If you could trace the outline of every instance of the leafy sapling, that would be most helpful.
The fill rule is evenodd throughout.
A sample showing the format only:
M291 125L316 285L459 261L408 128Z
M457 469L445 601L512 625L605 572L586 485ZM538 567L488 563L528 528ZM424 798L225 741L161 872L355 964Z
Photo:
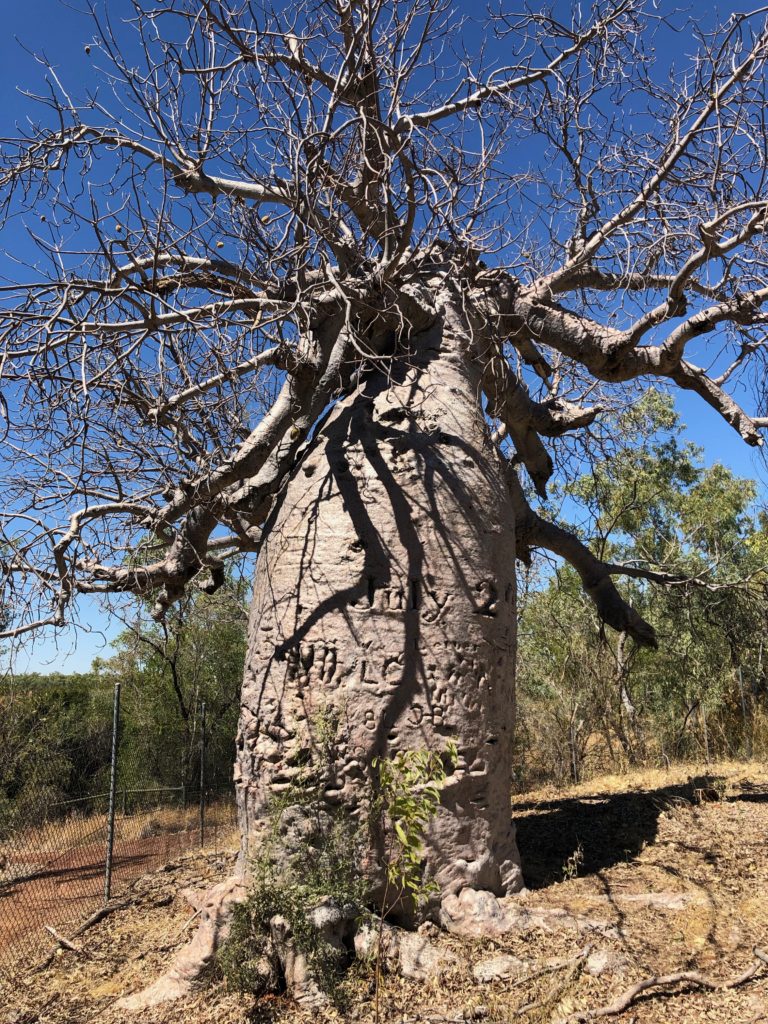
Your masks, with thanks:
M391 758L375 758L372 765L378 772L378 790L377 810L382 822L388 821L390 826L389 840L385 854L385 866L388 885L394 888L399 898L408 896L418 907L438 890L433 879L425 878L423 869L424 853L423 841L427 827L437 813L441 793L448 771L454 768L459 757L455 741L449 741L444 752L421 750L401 750Z

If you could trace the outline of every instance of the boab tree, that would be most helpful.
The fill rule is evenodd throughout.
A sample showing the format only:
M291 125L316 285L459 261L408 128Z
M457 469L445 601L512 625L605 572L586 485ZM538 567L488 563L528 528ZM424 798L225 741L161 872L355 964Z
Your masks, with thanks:
M741 408L731 394L763 365L766 248L765 14L733 16L721 30L697 36L698 55L665 78L653 64L643 35L670 32L650 3L614 0L563 23L547 12L465 19L444 0L312 0L277 11L257 0L136 2L128 24L99 23L89 51L102 87L78 102L52 65L39 120L4 147L3 175L11 284L4 285L2 374L5 388L4 575L17 615L6 636L65 622L77 594L154 593L158 618L188 585L217 588L228 556L258 552L236 761L243 858L276 796L293 808L289 847L307 814L364 813L375 778L374 759L405 749L458 747L425 846L425 866L450 914L478 893L509 894L523 885L509 807L514 700L515 562L540 546L573 563L604 622L644 645L655 635L615 588L618 574L669 582L661 566L608 564L532 506L559 464L564 472L600 442L600 414L638 381L669 383L696 393L753 446L766 422ZM375 848L364 863L374 882L380 869Z

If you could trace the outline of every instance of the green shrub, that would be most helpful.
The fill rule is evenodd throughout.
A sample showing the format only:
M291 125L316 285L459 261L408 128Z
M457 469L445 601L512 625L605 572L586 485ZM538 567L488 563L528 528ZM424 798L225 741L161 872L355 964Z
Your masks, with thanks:
M359 871L360 828L342 813L330 822L324 814L314 831L302 841L288 859L281 863L275 848L279 843L282 811L273 816L271 833L261 854L251 865L251 882L247 900L236 907L229 935L219 954L219 964L228 984L239 991L260 994L278 978L279 970L270 938L270 920L279 914L288 922L297 951L305 955L316 983L333 998L337 998L340 978L347 959L345 951L327 942L311 921L311 914L322 901L329 899L355 916L363 916L369 897L368 884Z

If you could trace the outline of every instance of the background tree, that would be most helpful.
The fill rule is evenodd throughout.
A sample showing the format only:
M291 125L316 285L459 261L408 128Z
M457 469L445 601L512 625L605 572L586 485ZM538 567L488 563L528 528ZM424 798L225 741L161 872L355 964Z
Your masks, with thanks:
M124 697L123 741L131 752L130 767L138 779L121 779L128 784L138 781L168 786L185 785L190 792L198 787L202 704L206 705L206 771L210 789L224 788L231 776L246 644L247 588L242 578L230 578L213 596L190 590L171 608L161 622L154 622L149 615L151 606L144 600L136 600L123 616L126 627L114 643L115 655L106 661L93 663L100 672L122 682Z
M29 674L3 680L0 686L0 748L4 752L0 764L0 840L18 827L39 824L55 812L54 805L63 800L81 800L103 790L104 778L109 766L111 738L111 691L104 688L95 673L74 676ZM85 800L82 807L87 810L90 804Z
M230 790L233 754L246 643L246 582L231 576L214 596L190 590L159 624L150 619L148 601L138 597L122 610L127 628L114 641L114 657L94 660L91 672L77 675L27 673L6 675L0 682L0 838L12 830L55 819L71 811L83 814L100 813L109 784L114 682L122 685L117 783L132 807L149 801L153 794L175 802L182 784L190 795L200 789L201 705L206 702L206 789L211 797Z
M720 464L705 468L699 448L679 442L682 426L669 397L652 391L616 418L615 437L622 439L610 458L596 459L589 472L565 487L563 507L587 512L581 527L572 527L602 557L637 566L655 565L686 583L659 589L639 581L633 585L633 603L657 632L661 650L648 654L630 643L625 633L607 635L589 603L578 595L578 578L570 566L561 566L529 590L522 604L520 660L524 726L521 736L521 770L547 775L555 764L563 777L579 782L584 769L684 758L703 759L752 753L755 729L763 731L762 713L755 714L754 699L762 690L762 626L765 614L765 535L752 481L740 479Z
M600 416L632 382L655 380L693 391L753 446L767 420L734 400L738 386L760 380L765 324L765 61L768 42L763 14L735 15L719 31L695 34L697 55L665 79L644 42L661 23L652 4L614 0L559 21L551 12L499 13L471 26L465 55L452 52L462 20L443 0L315 0L276 11L256 1L172 0L134 6L130 24L97 23L91 50L109 90L77 99L50 65L37 121L3 147L5 224L27 223L28 246L15 262L1 317L6 426L4 575L19 610L9 635L65 621L76 594L124 591L153 595L159 619L192 582L211 592L223 583L228 556L258 550L236 767L244 866L273 799L294 803L286 850L324 814L365 815L377 757L413 747L439 750L455 739L459 753L425 842L426 866L446 915L487 907L473 892L513 892L523 881L508 811L514 706L515 560L542 546L571 562L602 620L641 645L655 645L655 630L617 590L612 577L675 582L663 568L609 561L534 509L532 491L543 497L556 462L565 473L600 442ZM153 559L139 565L124 557L150 531ZM365 863L374 883L382 876L375 850Z

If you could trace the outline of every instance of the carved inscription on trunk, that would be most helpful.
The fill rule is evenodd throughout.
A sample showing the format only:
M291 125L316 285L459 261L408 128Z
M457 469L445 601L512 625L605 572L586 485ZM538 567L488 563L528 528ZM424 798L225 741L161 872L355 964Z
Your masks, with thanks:
M322 778L323 801L362 816L371 797L372 759L402 749L444 749L449 738L457 744L460 758L443 791L442 805L427 840L428 869L444 894L468 886L506 893L522 885L510 813L510 764L514 709L514 535L502 466L477 405L477 381L461 353L462 340L445 327L420 340L421 363L399 365L388 376L373 375L337 406L287 487L258 565L238 750L238 790L247 858L249 837L269 813L274 798Z

